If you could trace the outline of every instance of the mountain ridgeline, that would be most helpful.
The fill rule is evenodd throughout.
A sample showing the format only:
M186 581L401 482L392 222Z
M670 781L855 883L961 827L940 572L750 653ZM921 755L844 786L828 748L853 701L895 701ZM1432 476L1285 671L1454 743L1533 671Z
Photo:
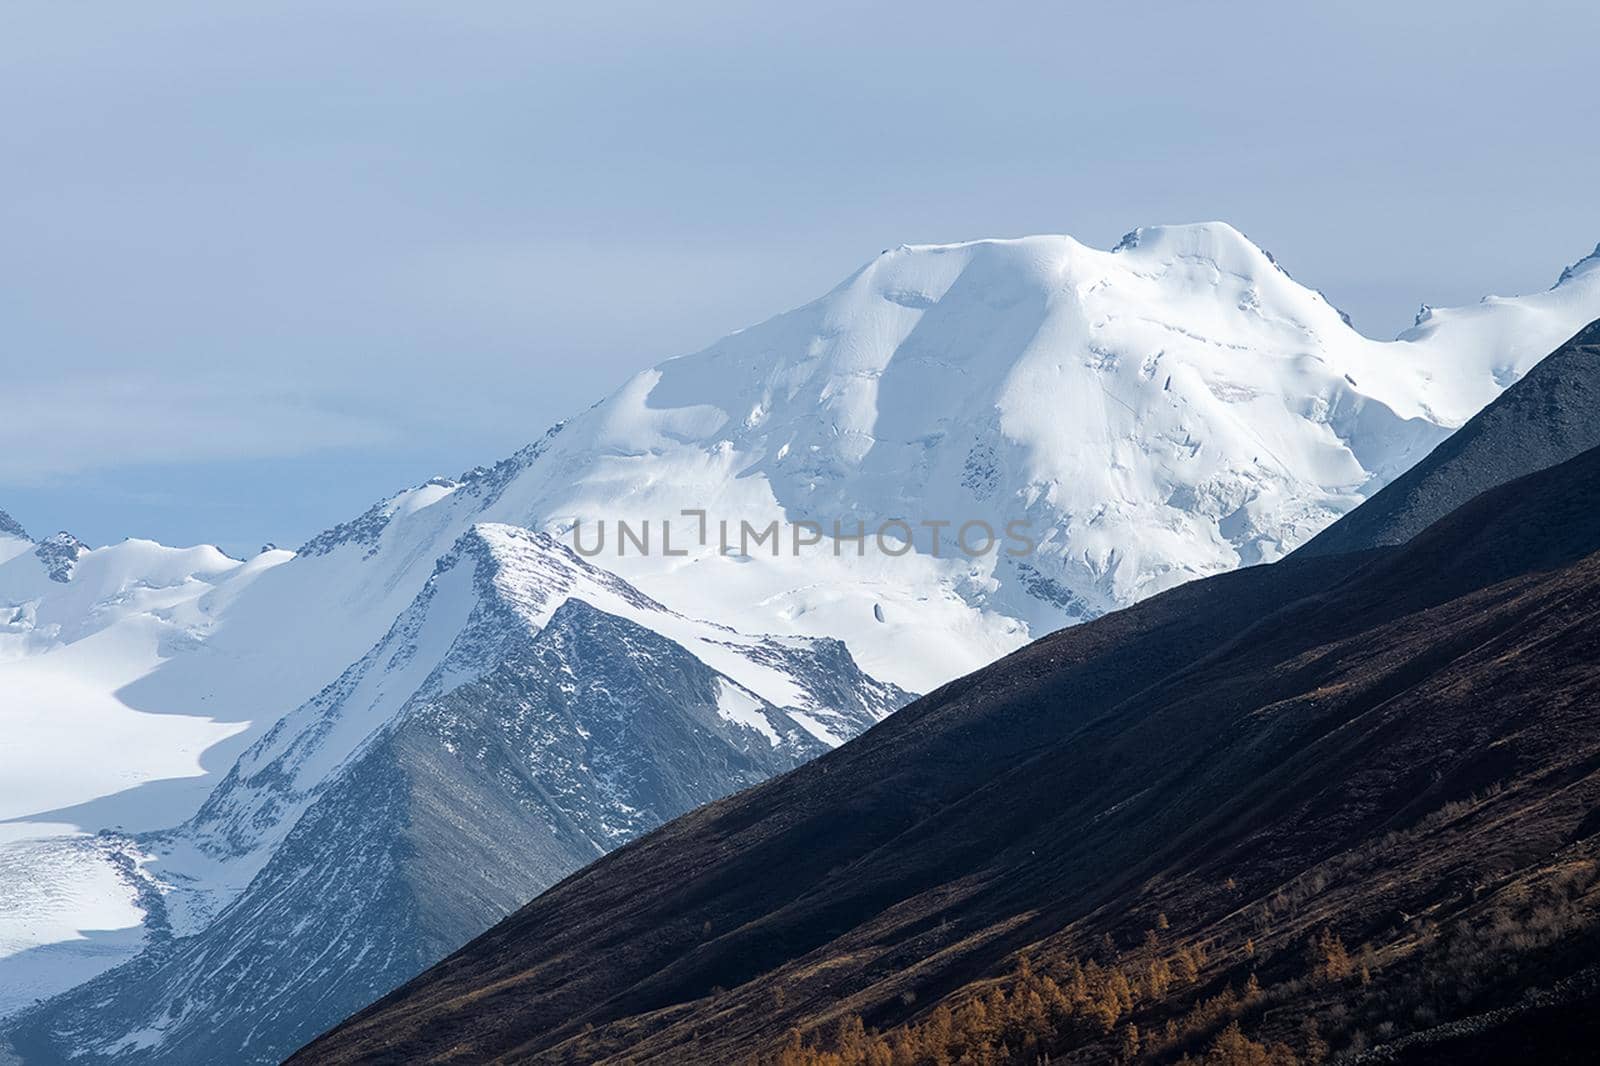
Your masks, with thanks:
M31 541L31 537L19 523L4 511L0 511L0 535L23 541Z
M1548 1061L1581 1061L1600 983L1600 448L1478 494L1400 546L1299 557L1194 583L1045 639L919 700L854 741L779 779L700 809L584 868L449 958L305 1048L292 1062L855 1063L1176 1061L1187 1055L1218 1063L1503 1061L1536 1046ZM1539 439L1546 406L1508 395L1500 432Z

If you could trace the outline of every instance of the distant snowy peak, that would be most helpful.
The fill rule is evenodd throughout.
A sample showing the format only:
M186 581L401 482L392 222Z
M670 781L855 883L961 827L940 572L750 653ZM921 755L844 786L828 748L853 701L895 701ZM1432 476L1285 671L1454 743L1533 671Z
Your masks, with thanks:
M1253 244L1247 237L1223 223L1210 223L1195 227L1184 227L1192 229L1200 229L1210 233L1226 233L1230 231L1246 244L1251 245L1276 269L1289 278L1289 273L1269 250ZM1146 235L1153 232L1165 233L1175 227L1162 227L1152 228L1142 227L1126 233L1112 250L1115 253L1137 248L1146 240ZM1331 307L1345 325L1353 328L1353 322L1349 315L1331 303L1321 290L1310 290Z
M1210 223L1139 228L1108 252L1060 235L899 247L879 255L821 298L634 376L612 395L501 463L402 492L306 544L300 580L387 624L469 527L498 523L570 537L576 523L686 523L683 510L703 511L708 525L816 522L825 529L947 522L942 557L922 534L906 559L839 551L837 541L760 558L723 552L703 533L685 560L654 553L593 559L674 611L752 632L841 637L868 672L923 691L1005 653L1034 634L1107 612L1190 579L1283 557L1407 469L1600 311L1600 269L1579 263L1552 290L1431 312L1394 342L1362 337L1330 303L1228 224ZM1014 522L1032 532L1033 548L1020 557L950 558L951 537L967 522L1001 532Z
M215 861L235 863L245 872L223 878L223 891L236 890L314 797L360 747L393 722L410 701L437 695L482 676L502 659L507 648L529 640L591 568L557 550L507 551L498 532L473 527L436 561L431 577L377 643L312 698L282 717L240 757L191 822L174 834L155 834L151 845L159 851L178 849L166 862L175 888L208 875L184 854L191 846L203 857L201 865ZM174 909L180 929L205 919L216 906L211 900L185 903L181 894ZM313 558L342 544L371 545L364 535L325 540L326 550L300 553ZM417 500L419 491L394 496L382 506L401 503L392 514L414 513L404 503Z
M731 336L703 352L662 363L574 422L567 443L594 452L588 471L572 456L578 484L591 475L625 499L656 495L682 470L685 500L710 495L694 458L764 484L789 518L1029 521L1045 541L1026 563L980 563L994 587L980 603L1039 625L1092 616L1193 577L1280 557L1403 471L1600 310L1600 288L1583 269L1554 291L1433 314L1398 343L1363 338L1319 293L1298 283L1230 225L1211 223L1137 229L1109 253L1059 235L899 248L885 252L819 301Z
M1557 287L1564 285L1582 276L1600 272L1600 244L1597 244L1594 251L1565 269L1556 283Z
M1223 221L1190 224L1140 227L1126 234L1112 250L1112 254L1137 252L1153 261L1171 262L1184 259L1212 264L1225 271L1244 277L1255 277L1270 269L1289 279L1289 274L1269 251L1257 245L1236 228Z
M542 438L492 466L481 466L466 472L457 479L435 477L375 504L358 517L318 534L298 549L297 554L309 557L326 555L344 546L355 545L372 555L384 533L394 521L428 509L441 501L458 494L466 498L470 507L481 509L492 505L506 487L541 455L565 424L557 422Z
M38 542L35 554L45 567L47 575L53 582L66 583L70 581L77 563L89 550L88 546L66 531L60 531Z
M398 515L404 515L427 506L448 495L459 487L459 483L442 478L434 478L413 489L407 490L378 503L356 518L326 531L309 541L298 550L297 554L312 556L324 554L342 545L349 544L368 546L376 542L390 522Z
M131 539L94 550L64 530L38 542L31 553L15 555L0 567L0 607L27 607L28 626L49 643L70 643L137 616L157 619L159 625L195 630L205 629L216 601L205 598L231 576L254 576L287 558L287 553L274 553L245 564L208 545L185 548L171 548L152 541Z
M639 611L667 613L667 609L614 574L594 566L546 533L500 523L479 523L467 531L437 567L441 574L456 566L462 558L474 559L482 591L521 617L532 628L541 627L567 598L583 593L613 597Z

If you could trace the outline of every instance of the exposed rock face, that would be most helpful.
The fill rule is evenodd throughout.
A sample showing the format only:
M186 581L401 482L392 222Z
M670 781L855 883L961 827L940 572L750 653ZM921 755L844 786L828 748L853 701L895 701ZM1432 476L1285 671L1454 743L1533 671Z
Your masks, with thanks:
M79 558L88 550L88 546L66 531L60 531L39 542L35 554L44 565L50 580L62 583L69 582Z
M0 535L5 535L24 540L32 540L30 536L22 526L6 512L0 510Z

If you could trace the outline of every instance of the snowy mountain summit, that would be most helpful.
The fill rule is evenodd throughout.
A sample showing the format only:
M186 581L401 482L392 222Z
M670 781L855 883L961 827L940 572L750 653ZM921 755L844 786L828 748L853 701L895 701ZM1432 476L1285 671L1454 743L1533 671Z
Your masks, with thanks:
M38 543L35 555L44 563L48 577L59 584L68 582L79 559L89 550L88 546L66 531L60 531Z
M765 631L779 626L842 637L875 673L922 691L1047 629L1095 616L1195 577L1281 557L1399 474L1600 311L1600 268L1586 260L1545 293L1432 312L1425 322L1388 343L1360 336L1319 293L1298 283L1230 225L1210 224L1137 229L1109 252L1060 236L899 248L882 254L821 299L637 375L608 400L568 422L503 490L524 522L557 531L606 519L661 524L692 508L731 525L815 522L829 534L820 545L747 566L715 544L691 545L688 561L619 557L614 537L603 559L656 597L722 619L705 598L728 597L742 626ZM997 532L1019 522L1036 547L1015 555L1001 546L976 558L952 547L958 529L974 521ZM914 551L895 558L832 537L899 520L912 528Z

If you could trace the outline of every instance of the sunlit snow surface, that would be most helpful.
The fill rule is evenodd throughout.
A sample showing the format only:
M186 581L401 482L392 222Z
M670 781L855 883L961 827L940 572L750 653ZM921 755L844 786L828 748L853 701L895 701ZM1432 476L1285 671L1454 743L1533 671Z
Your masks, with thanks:
M305 781L319 780L441 670L476 598L442 575L427 619L401 653L393 638L446 557L475 526L500 539L501 576L531 529L570 544L572 523L671 521L680 555L594 557L657 603L645 624L694 649L730 680L720 712L755 729L760 696L824 742L837 742L825 715L733 647L760 638L838 637L869 675L924 692L1058 626L1090 618L1187 580L1283 556L1398 474L1599 313L1600 259L1582 260L1549 292L1426 313L1398 341L1371 341L1230 227L1211 224L1138 230L1111 252L1053 236L888 250L819 300L637 375L610 397L500 464L397 494L291 553L274 551L242 563L209 548L174 549L135 540L80 555L59 582L28 541L0 534L0 737L0 836L0 895L23 901L0 912L0 955L39 960L40 980L73 982L136 943L138 914L127 857L62 832L161 829L188 820L223 776L281 718L286 739L336 680L353 686L296 763ZM854 545L731 556L694 542L683 509L703 509L712 523L942 521L1026 522L1041 544L1029 558L855 555ZM207 872L202 835L181 840L152 869L188 870L194 915L173 887L176 920L202 921L209 893L234 891L282 827L275 821L230 869ZM708 625L730 627L727 648L705 638ZM57 957L27 952L48 944L79 947Z
M136 862L111 842L76 836L69 839L0 841L0 975L0 1016L77 984L128 959L142 947L146 939L138 897Z
M67 582L51 581L33 553L19 554L0 566L0 723L7 741L0 747L0 821L39 817L48 822L71 822L93 830L117 825L131 830L157 828L189 813L209 787L201 756L250 723L209 714L210 692L198 691L188 703L166 708L124 700L122 691L173 658L202 652L221 594L235 592L292 554L272 552L244 564L211 548L171 549L151 542L131 540L83 554ZM122 802L85 812L72 809L110 795L122 795ZM0 822L0 839L22 835L23 828ZM189 779L193 785L144 786Z

